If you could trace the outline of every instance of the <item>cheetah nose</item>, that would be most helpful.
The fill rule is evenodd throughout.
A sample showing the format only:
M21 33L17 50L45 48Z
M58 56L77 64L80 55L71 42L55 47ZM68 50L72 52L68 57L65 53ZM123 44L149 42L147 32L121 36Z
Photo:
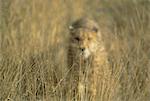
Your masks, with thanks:
M86 49L84 48L79 48L83 51Z

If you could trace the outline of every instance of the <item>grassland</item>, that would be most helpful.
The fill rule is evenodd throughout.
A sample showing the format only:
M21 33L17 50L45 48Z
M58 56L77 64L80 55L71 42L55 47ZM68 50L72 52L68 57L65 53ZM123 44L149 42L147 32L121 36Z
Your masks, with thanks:
M102 82L98 88L100 93L97 96L97 101L150 101L150 28L150 0L77 0L8 0L0 0L0 101L38 101L39 98L42 101L71 101L69 96L65 97L65 92L70 93L64 88L69 85L65 79L68 75L69 71L67 65L67 42L69 34L68 27L73 21L82 16L94 18L99 23L107 49L112 73L111 79L107 78L110 82Z

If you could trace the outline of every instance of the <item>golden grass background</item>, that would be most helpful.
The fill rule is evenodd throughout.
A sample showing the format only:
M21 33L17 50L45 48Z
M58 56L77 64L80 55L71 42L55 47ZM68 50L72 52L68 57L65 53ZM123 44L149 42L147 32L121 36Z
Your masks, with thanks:
M67 62L67 42L69 34L68 27L74 20L83 16L93 18L98 22L103 33L104 40L108 51L112 74L111 79L108 84L103 83L98 89L101 90L97 97L97 101L149 101L150 97L150 26L150 0L77 0L76 1L70 0L0 0L0 101L38 101L39 98L43 101L70 101L68 96L64 97L66 91L65 86L65 79L68 73Z

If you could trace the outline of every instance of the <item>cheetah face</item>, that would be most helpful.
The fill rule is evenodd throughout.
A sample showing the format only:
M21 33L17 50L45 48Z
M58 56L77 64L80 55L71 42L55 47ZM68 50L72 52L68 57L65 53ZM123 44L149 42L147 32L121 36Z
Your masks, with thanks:
M92 55L93 54L94 54L97 49L98 45L98 37L97 32L93 31L90 31L86 29L81 29L83 28L79 29L74 31L72 31L71 42L72 48L74 49L77 54L77 55L82 56L82 58L86 59Z

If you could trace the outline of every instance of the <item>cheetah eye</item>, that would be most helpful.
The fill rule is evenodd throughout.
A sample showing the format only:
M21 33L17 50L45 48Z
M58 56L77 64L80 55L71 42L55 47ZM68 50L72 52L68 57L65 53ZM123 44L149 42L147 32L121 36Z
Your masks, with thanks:
M80 38L79 37L75 37L76 42L77 41L80 41Z
M89 42L91 39L92 38L88 38Z
M94 32L98 32L98 30L95 26L93 29Z

